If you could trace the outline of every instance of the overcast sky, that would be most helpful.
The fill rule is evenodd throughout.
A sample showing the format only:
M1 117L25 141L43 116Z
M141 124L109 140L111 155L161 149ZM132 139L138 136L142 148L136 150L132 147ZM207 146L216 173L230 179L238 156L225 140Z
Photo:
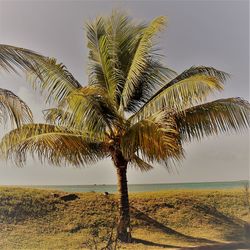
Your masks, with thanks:
M59 62L63 62L72 73L85 86L87 82L86 68L87 60L87 53L84 24L88 19L93 19L98 15L109 15L113 9L125 10L131 16L136 19L149 21L156 16L163 15L168 17L168 27L161 35L160 45L167 65L176 71L181 72L193 65L201 65L212 66L230 73L232 75L231 80L227 82L225 91L215 98L228 97L242 97L249 100L249 1L236 0L232 1L166 1L45 1L6 1L0 0L0 43L13 45L34 50L44 55L57 58ZM204 181L240 180L249 178L249 133L245 132L240 135L224 135L216 138L211 137L200 142L195 142L185 145L186 158L176 173L170 175L162 166L156 166L154 170L148 173L143 173L130 169L128 173L129 183L197 182ZM112 184L116 183L115 170L110 160L103 161L96 165L80 169L60 167L43 166L37 161L30 160L24 168L16 168L10 163L0 162L0 184L25 184ZM43 99L29 87L24 78L5 74L0 76L0 87L12 90L31 106L37 121L41 121L41 110L45 108ZM5 128L1 127L1 136Z

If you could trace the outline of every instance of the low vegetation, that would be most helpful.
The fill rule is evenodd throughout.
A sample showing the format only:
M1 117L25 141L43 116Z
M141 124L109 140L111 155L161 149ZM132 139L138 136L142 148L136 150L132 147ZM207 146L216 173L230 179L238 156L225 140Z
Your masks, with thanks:
M139 193L131 193L131 220L134 239L133 243L125 245L118 243L117 248L122 249L152 249L203 246L204 245L217 245L222 243L247 244L246 226L250 221L250 214L246 202L246 196L242 190L229 190L217 191L213 190L199 191L170 191ZM66 201L60 198L68 193L52 190L43 190L26 188L2 187L0 191L0 249L90 249L95 243L100 250L104 243L110 239L110 229L114 227L118 212L117 206L118 196L112 194L106 195L99 193L77 193L78 198L70 201Z

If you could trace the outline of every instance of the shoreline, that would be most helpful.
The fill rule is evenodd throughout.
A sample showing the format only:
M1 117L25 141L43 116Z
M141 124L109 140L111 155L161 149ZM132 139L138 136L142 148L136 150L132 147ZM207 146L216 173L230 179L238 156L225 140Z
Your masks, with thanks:
M157 192L176 190L188 190L192 191L197 190L223 190L240 189L244 189L249 182L246 180L242 181L222 182L186 183L171 183L161 184L163 183L155 184L128 184L129 193ZM47 190L54 190L72 193L102 193L107 192L113 194L117 192L117 185L107 185L101 184L103 185L1 185L2 187L19 188L27 188Z

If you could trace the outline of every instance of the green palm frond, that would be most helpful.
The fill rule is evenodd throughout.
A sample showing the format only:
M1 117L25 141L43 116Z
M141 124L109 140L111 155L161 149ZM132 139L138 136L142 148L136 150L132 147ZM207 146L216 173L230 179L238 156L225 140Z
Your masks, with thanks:
M117 51L118 50L116 47L115 41L111 40L114 37L106 36L108 35L103 35L99 40L99 52L101 60L102 68L102 70L104 74L104 78L109 95L115 100L116 100L116 92L117 86L121 84L123 76L122 72L119 68L119 64L118 60Z
M146 119L142 120L135 124L130 127L121 138L121 149L123 154L127 159L131 159L135 153L141 155L148 162L163 162L169 158L182 158L182 148L180 144L179 132L177 128L175 120L173 116L163 111L155 114L151 116Z
M230 75L227 73L216 69L212 67L202 66L192 66L192 67L186 70L179 75L165 86L165 88L167 88L176 83L192 76L199 75L205 75L213 77L217 79L220 83L224 83L225 81L229 79Z
M137 87L134 91L129 101L128 102L126 109L127 112L135 112L145 104L152 96L161 86L162 88L162 83L163 83L173 78L177 74L172 70L170 69L165 67L158 61L149 60L146 67L144 72L142 73L141 77L138 81L138 83Z
M126 109L128 103L133 93L137 86L138 81L140 78L142 73L145 69L147 64L148 59L153 46L153 39L156 34L164 27L166 21L165 17L162 16L155 19L146 27L140 40L137 47L130 66L128 73L126 77L126 81L121 95L120 111Z
M123 13L114 11L110 17L104 18L98 18L95 22L87 24L87 33L89 53L89 84L103 87L115 101L116 105L120 106L123 95L127 96L126 92L127 85L134 90L129 92L130 96L127 101L125 111L134 111L144 104L162 83L173 77L174 73L173 71L165 67L159 62L159 58L153 50L153 38L157 32L164 26L164 17L156 18L150 25L138 24L132 22L130 18ZM133 70L137 67L141 67L139 71ZM130 86L133 83L136 87Z
M66 66L61 63L58 64L54 58L48 58L40 60L36 60L36 64L34 66L36 71L29 71L27 77L32 84L35 89L38 88L47 95L47 101L59 101L66 97L70 92L82 87L80 84L67 69Z
M183 112L177 114L177 123L180 130L182 140L189 141L195 138L200 139L205 136L214 135L225 132L231 132L233 131L238 132L244 129L249 128L250 124L250 104L246 101L239 98L229 98L225 99L221 99L193 107L188 109Z
M107 94L104 89L94 85L85 87L81 89L73 92L66 98L64 100L61 105L66 115L60 117L60 125L69 126L67 127L74 128L84 130L91 131L98 134L103 134L107 133L111 135L114 134L114 127L119 127L123 125L123 120L118 114L114 104ZM60 110L57 112L61 112Z
M103 88L106 88L107 86L105 80L104 72L103 72L101 64L93 61L89 61L88 66L88 78L89 85L94 85L99 86Z
M113 11L111 17L107 19L107 26L106 30L108 37L112 40L113 50L113 54L115 55L115 59L116 63L115 64L117 73L119 77L119 81L117 81L117 86L116 90L118 106L120 104L121 98L121 94L123 90L126 80L126 76L127 76L139 43L143 35L143 33L147 25L143 23L137 23L124 13L117 11Z
M177 111L181 111L198 103L206 101L208 95L214 92L223 90L223 83L228 78L228 74L212 68L201 66L199 67L192 67L182 73L165 85L149 99L147 103L134 115L135 118L140 119L160 110L165 109L173 109Z
M27 123L31 123L33 119L33 116L31 111L24 101L23 101L17 96L12 92L8 90L0 88L0 122L4 121L5 124L9 118L10 121L12 126L15 124L18 128L19 127L23 124Z
M18 165L23 165L26 161L28 153L34 156L38 156L39 160L42 161L47 160L54 165L69 164L76 166L78 166L95 162L106 156L105 146L103 142L90 138L85 132L85 134L81 131L72 130L65 128L47 124L29 124L21 126L21 128L16 129L5 135L1 142L0 147L3 155L8 159L12 159Z
M4 70L8 72L13 72L18 73L17 69L19 68L20 69L24 71L34 70L34 66L36 63L36 59L40 59L38 60L44 59L44 57L37 53L33 51L26 49L8 45L0 44L0 70Z
M99 63L101 63L101 61L99 51L99 40L101 36L105 34L104 21L103 17L98 17L94 22L90 23L86 23L86 27L87 41L88 41L87 46L89 49L89 59Z
M115 49L115 43L112 36L108 36L106 29L107 29L107 20L103 18L99 18L91 24L87 23L86 27L87 31L88 45L89 50L90 48L89 55L89 64L88 68L89 74L89 81L91 85L98 85L107 90L111 98L115 99L115 94L117 84L119 84L119 77L121 74L117 67L117 57Z
M111 16L106 18L102 17L98 18L93 22L86 25L88 43L89 53L89 83L99 85L107 89L112 98L116 98L119 103L119 95L124 85L125 79L133 51L139 38L138 37L139 30L145 27L141 25L135 25L127 15L117 11L113 11Z

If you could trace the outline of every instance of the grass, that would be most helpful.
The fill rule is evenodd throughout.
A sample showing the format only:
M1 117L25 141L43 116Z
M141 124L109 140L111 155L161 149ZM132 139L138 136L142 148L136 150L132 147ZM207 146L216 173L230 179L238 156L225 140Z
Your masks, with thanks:
M246 196L243 190L227 190L217 191L213 190L195 191L179 190L181 191L165 191L130 194L131 212L134 244L120 245L120 249L155 249L215 245L234 242L238 243L247 241L244 227L250 220L249 209L246 205ZM66 202L55 196L61 196L67 194L59 191L24 188L2 187L0 191L0 249L86 249L84 242L90 238L89 230L99 228L101 234L112 226L117 216L117 195L105 196L99 193L78 193L79 199Z

